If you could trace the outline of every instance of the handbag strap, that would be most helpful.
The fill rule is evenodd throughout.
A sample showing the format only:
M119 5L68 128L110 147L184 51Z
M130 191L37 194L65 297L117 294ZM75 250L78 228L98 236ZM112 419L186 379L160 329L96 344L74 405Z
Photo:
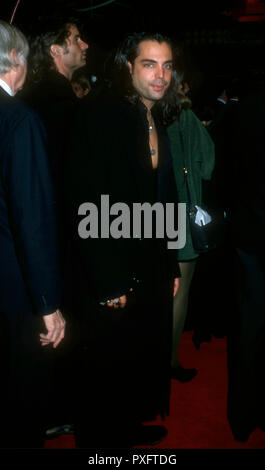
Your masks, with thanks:
M188 169L186 164L185 155L184 139L183 132L182 124L179 121L179 125L180 141L182 153L183 161L184 167L183 165L184 178L186 185L187 189L188 201L190 207L192 203L191 200L191 198L190 191L188 179Z

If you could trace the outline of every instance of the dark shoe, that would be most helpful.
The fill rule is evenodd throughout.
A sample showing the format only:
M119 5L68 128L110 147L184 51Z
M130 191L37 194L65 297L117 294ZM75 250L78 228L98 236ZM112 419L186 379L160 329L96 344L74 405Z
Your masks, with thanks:
M217 339L222 339L226 337L226 333L225 332L220 330L220 331L213 332L213 336Z
M192 337L192 340L194 344L196 349L199 350L200 348L201 343L206 342L211 342L211 334L209 333L202 334L198 333L194 333Z
M75 440L76 448L85 449L130 449L132 446L131 440L126 435L122 437L120 436L109 436L111 435L105 436L106 435L100 436L89 436L85 435L79 436L75 435Z
M251 433L251 431L249 430L242 430L238 431L233 431L233 434L234 438L236 441L244 443L247 442Z
M74 426L71 424L66 424L58 426L57 426L50 428L46 430L46 439L51 439L59 436L63 434L73 434L74 432Z
M196 376L198 372L197 369L194 368L186 369L181 366L176 367L178 368L171 368L171 378L179 381L183 383L187 382L191 380Z
M147 446L154 445L160 443L167 435L167 430L164 426L156 425L142 425L136 428L138 429L133 433L132 440L132 445L134 446L138 446L142 445Z

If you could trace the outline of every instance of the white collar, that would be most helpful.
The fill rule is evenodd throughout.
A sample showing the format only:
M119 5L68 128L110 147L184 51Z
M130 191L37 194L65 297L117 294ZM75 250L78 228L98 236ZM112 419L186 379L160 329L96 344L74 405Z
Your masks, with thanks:
M224 104L226 104L226 101L218 97L217 100L218 101Z
M14 96L12 91L8 84L3 80L0 77L0 87L2 87L10 96Z

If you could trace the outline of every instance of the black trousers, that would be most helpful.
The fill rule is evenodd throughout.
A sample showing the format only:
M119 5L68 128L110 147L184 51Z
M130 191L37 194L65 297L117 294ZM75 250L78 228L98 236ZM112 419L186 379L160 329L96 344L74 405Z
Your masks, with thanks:
M78 447L119 447L129 445L134 429L142 422L155 419L158 414L162 415L167 413L170 389L170 370L172 323L172 286L168 284L167 288L160 287L161 295L156 295L156 299L151 298L147 288L129 295L127 308L115 310L107 307L95 307L87 310L83 323L83 343L76 366L76 414L77 418L76 427L76 441Z
M265 254L249 253L241 249L236 249L236 256L235 260L237 287L236 294L237 308L233 316L228 336L228 364L229 378L228 401L228 418L235 437L244 441L256 427L263 426L265 422L265 410L264 403L265 381L264 363L265 357Z
M0 313L0 350L1 378L0 401L1 407L0 447L5 448L30 448L43 447L46 427L49 420L52 392L54 351L50 345L45 347L41 347L39 336L40 332L45 331L43 320L30 312L24 313L13 312L8 314ZM61 402L58 397L52 397L59 407Z

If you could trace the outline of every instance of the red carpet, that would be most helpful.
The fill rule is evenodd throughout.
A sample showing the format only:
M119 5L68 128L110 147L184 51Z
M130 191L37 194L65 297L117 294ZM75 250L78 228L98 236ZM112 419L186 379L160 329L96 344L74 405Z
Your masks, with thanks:
M226 416L227 375L226 356L226 339L214 339L209 343L203 343L199 351L196 350L191 340L192 332L185 332L182 337L180 352L180 361L185 368L194 367L198 368L198 374L194 380L185 384L172 380L171 403L171 410L170 417L163 423L157 419L156 424L164 424L168 430L168 436L164 441L151 448L162 449L265 449L265 433L260 430L253 431L247 443L239 443L234 440ZM66 435L46 442L46 448L69 449L75 448L74 436Z

